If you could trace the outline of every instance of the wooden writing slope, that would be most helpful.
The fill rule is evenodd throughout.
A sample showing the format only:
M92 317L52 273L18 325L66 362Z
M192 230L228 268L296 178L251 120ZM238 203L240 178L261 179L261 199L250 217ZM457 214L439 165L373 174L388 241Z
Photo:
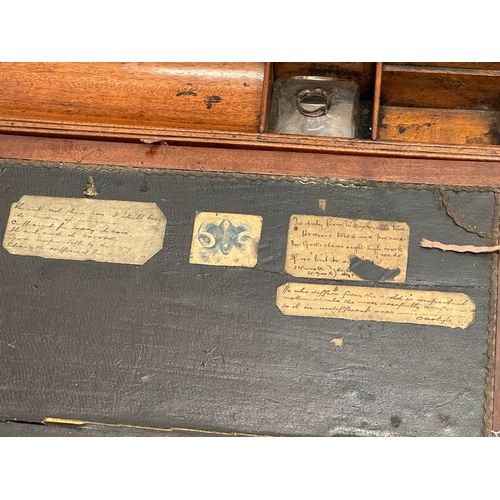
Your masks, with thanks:
M416 63L128 64L0 64L2 91L0 110L1 354L0 435L90 435L491 436L500 431L500 373L497 353L498 253L455 252L421 247L422 239L461 246L486 247L498 245L500 211L497 118L498 64ZM361 101L357 139L281 135L265 131L273 78L296 75L319 75L350 79L360 83Z

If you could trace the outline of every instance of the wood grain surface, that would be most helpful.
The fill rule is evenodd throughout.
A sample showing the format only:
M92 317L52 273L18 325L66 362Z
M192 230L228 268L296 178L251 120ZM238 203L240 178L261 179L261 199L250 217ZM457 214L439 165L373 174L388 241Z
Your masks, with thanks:
M417 143L463 145L494 145L500 143L500 130L499 125L500 111L464 110L428 108L416 108L389 106L383 106L381 110L379 136L380 140Z
M4 233L11 204L25 194L82 198L88 175L93 175L100 199L155 202L168 219L164 248L143 266L67 261L12 255L0 249L0 380L0 433L17 434L6 420L41 422L47 417L74 419L100 423L267 435L378 436L389 435L412 436L480 436L483 432L491 255L467 255L420 248L422 237L478 245L484 240L459 228L445 212L438 190L350 186L318 180L306 183L281 179L186 173L165 170L154 172L72 168L55 163L42 165L3 160L0 187L0 234ZM396 323L283 316L275 304L277 288L291 279L283 270L289 218L292 213L318 214L320 199L326 216L406 222L411 229L407 282L391 286L466 293L476 304L475 322L464 330ZM196 211L251 214L264 217L256 268L211 266L188 263ZM495 200L492 192L461 192L449 194L454 211L471 225L491 230Z
M158 127L186 129L258 132L261 107L265 63L130 63L0 63L0 117L6 122L34 122L40 127L57 124L77 129L83 125L92 126L102 130L115 126L130 126L142 128Z
M109 165L180 170L242 173L272 175L305 176L341 179L468 186L500 186L500 161L491 162L419 159L402 157L398 158L342 154L295 153L287 151L273 151L195 147L116 143L101 141L93 141L0 135L0 158L8 158L75 163L81 165Z
M500 110L500 69L484 69L474 70L462 68L449 68L387 64L384 63L381 98L384 105L397 106L408 106L438 108L451 108L493 110Z

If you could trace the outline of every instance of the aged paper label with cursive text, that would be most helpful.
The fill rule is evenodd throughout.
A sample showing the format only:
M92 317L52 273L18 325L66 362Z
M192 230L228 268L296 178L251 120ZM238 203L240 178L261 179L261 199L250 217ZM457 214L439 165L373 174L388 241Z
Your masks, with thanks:
M286 283L278 288L276 302L278 308L285 315L360 320L381 321L430 325L464 329L473 322L475 314L475 305L468 295L462 293L366 287L362 286L344 286L295 283Z
M285 269L288 274L297 277L348 280L385 281L405 282L407 266L410 229L407 223L386 221L360 220L323 216L301 215L292 215L289 224Z
M36 196L26 195L12 205L2 246L10 253L15 255L36 256L43 258L130 264L143 264L162 248L166 226L166 217L155 203L108 200L98 200Z

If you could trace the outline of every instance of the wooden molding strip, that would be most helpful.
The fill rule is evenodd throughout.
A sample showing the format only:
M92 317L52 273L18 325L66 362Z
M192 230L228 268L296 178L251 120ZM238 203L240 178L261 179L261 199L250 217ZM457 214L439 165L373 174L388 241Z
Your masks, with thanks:
M284 151L332 153L381 156L446 159L489 161L500 161L500 146L460 146L399 143L368 140L324 137L312 137L295 135L268 133L207 132L190 130L178 130L158 128L116 127L98 127L89 125L67 124L55 122L9 121L0 119L0 134L26 135L42 137L83 139L128 142L139 142L143 139L152 139L163 140L170 144L192 146L197 145Z
M475 77L479 76L500 77L500 70L478 69L455 68L442 66L423 66L409 65L387 64L383 64L383 71L390 72L437 74L449 74L473 76Z
M73 163L83 165L111 165L163 169L273 175L302 176L337 179L426 184L438 184L479 187L500 186L500 162L483 162L448 160L432 160L409 158L393 158L347 154L294 153L290 151L279 151L157 145L68 139L5 135L0 135L0 158Z

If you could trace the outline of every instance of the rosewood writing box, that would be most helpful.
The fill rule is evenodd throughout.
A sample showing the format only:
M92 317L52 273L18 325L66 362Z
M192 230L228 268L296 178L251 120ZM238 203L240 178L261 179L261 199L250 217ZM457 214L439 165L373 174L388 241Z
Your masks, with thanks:
M500 67L497 63L202 63L0 64L0 110L0 224L1 234L0 435L160 435L411 436L493 436L500 430L499 373L496 361L498 266L499 173L498 98ZM268 133L269 107L274 79L289 76L329 76L357 82L361 88L356 139ZM422 245L422 240L436 242L433 249Z

